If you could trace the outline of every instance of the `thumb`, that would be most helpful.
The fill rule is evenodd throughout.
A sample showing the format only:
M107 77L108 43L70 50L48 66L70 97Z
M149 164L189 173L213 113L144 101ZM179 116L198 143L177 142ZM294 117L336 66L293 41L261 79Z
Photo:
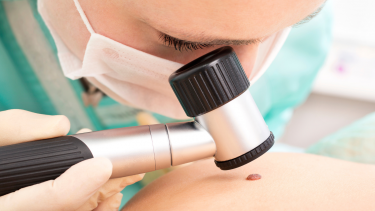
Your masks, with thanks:
M86 160L75 165L68 169L66 172L56 179L48 181L35 185L21 189L13 193L8 194L0 198L0 204L1 210L13 210L46 211L75 210L85 203L100 187L108 181L112 173L112 163L106 158L95 158Z
M44 139L67 135L66 134L69 132L70 127L70 123L67 117L59 115L57 116L53 116L38 114L22 110L14 109L0 112L0 146L15 144L24 142Z

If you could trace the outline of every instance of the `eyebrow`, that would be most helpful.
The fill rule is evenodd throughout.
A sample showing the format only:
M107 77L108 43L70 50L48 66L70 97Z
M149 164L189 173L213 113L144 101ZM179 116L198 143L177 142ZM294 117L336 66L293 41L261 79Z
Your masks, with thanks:
M292 26L293 27L295 28L301 26L301 25L309 22L310 21L320 13L325 5L327 1L327 0L321 5L321 6L312 13L297 23Z

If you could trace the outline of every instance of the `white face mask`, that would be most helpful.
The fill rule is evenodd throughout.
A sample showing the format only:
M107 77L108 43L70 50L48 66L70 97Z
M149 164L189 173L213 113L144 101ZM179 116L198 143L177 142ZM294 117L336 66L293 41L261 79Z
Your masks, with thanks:
M55 32L49 23L43 5L43 1L38 1L39 10L55 41L58 51L58 55L62 69L66 77L73 79L77 79L82 77L86 77L96 86L109 96L121 103L125 104L174 118L183 119L187 117L173 91L169 84L168 79L171 74L183 65L178 63L154 56L127 46L99 34L95 33L81 7L78 0L74 0L77 9L80 14L83 21L91 35L84 56L83 62L76 57L66 46ZM250 79L252 83L261 76L271 63L287 38L290 27L271 36L261 43L259 47L258 54Z

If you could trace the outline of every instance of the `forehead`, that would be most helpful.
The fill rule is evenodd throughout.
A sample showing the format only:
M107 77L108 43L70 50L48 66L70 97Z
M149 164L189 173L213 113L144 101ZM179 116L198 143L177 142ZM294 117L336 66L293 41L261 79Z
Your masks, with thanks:
M127 11L158 30L181 39L186 39L190 41L203 41L193 39L197 37L212 37L216 39L235 39L242 40L258 38L262 38L293 24L299 21L313 12L322 4L324 0L156 0L136 0L127 2L128 8L132 11Z

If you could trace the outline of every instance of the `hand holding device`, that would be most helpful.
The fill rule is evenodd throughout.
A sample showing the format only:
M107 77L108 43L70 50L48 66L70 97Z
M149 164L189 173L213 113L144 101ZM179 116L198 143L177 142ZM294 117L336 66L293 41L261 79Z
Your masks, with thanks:
M107 158L94 158L79 163L73 166L55 180L49 180L42 183L23 188L17 191L0 197L0 206L1 210L26 210L35 211L66 210L79 210L83 211L96 210L112 210L119 206L122 196L120 192L124 187L140 180L143 175L137 175L129 177L108 180L112 172L112 164ZM37 114L21 110L9 110L0 112L0 146L22 143L35 140L50 138L67 134L69 130L70 124L67 118L63 116L50 116ZM4 185L0 179L0 186ZM5 173L1 169L0 174ZM6 177L12 177L12 174ZM4 154L0 153L0 157Z

